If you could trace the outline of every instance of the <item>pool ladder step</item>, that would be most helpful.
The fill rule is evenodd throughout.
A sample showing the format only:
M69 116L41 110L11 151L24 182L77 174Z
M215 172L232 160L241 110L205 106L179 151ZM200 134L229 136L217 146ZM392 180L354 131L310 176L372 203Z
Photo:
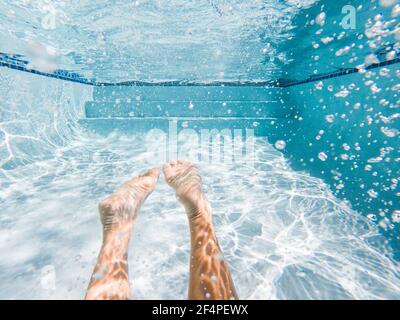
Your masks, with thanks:
M85 113L87 118L134 118L157 117L210 117L214 118L251 117L284 117L287 112L283 106L278 101L246 101L242 102L238 101L230 101L226 102L220 101L156 101L122 102L113 103L111 102L100 102L92 101L85 104Z
M277 120L274 118L245 118L241 117L231 118L183 118L161 117L150 117L146 118L92 118L80 119L79 123L90 132L102 135L107 135L113 132L121 133L125 134L144 133L148 132L154 129L158 129L167 132L173 127L179 132L185 129L193 129L198 132L205 129L212 130L242 130L244 134L246 129L253 129L256 136L265 136L270 125Z
M80 124L90 131L99 134L108 134L112 132L128 133L147 132L153 129L168 130L173 124L178 130L191 129L197 130L209 129L224 130L253 129L256 135L264 136L270 125L278 118L288 117L291 113L291 109L282 103L281 88L247 87L132 87L117 86L119 87L104 87L94 88L93 101L88 101L85 105L85 118L80 120Z

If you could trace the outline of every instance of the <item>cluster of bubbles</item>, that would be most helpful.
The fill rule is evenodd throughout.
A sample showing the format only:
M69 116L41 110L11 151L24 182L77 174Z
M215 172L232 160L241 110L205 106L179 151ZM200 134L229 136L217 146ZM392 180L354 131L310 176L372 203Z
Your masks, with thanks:
M400 15L400 4L395 0L380 0L378 5L386 10L382 12L373 0L354 9L361 18L366 16L365 25L361 26L356 30L344 31L340 33L326 34L323 29L332 23L336 23L324 10L315 17L312 23L321 27L315 33L320 39L312 42L312 47L317 50L329 45L334 56L341 59L343 66L348 65L356 67L362 80L348 84L345 77L342 85L332 84L332 80L320 81L314 84L314 91L320 98L320 110L333 110L325 104L344 105L346 112L330 113L326 112L324 128L337 131L330 134L330 140L326 139L327 150L319 150L317 157L321 162L339 161L330 166L334 168L335 176L340 177L336 184L336 189L341 189L345 186L344 177L348 174L345 169L341 172L340 165L347 161L353 161L351 172L360 171L356 169L363 163L367 163L364 168L369 174L358 173L359 188L365 190L366 201L376 205L371 207L377 211L368 217L374 217L382 228L386 230L395 228L395 224L399 222L398 216L400 199L400 193L398 181L400 180L399 169L400 157L398 153L400 133L398 120L400 116L399 82L400 72L396 67L384 67L377 69L368 69L372 65L395 59L400 54L400 27L398 19ZM340 41L344 39L349 39L349 35L356 37L356 41L341 46ZM360 128L365 129L360 136L351 136L353 128ZM369 150L375 150L380 143L379 154L371 156ZM343 153L338 156L339 148L336 144L340 142L343 146ZM348 143L341 142L344 136L350 137ZM313 53L314 60L319 61L321 57ZM329 58L336 63L330 53ZM336 135L336 143L331 137ZM322 135L318 135L316 139L320 140ZM318 74L318 67L313 71Z

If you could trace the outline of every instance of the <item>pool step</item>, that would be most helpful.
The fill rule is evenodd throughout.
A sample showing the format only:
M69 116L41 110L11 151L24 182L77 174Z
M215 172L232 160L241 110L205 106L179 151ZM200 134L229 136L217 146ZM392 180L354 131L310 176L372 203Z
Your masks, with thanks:
M93 100L85 103L85 114L86 118L79 121L82 126L91 132L104 135L114 132L134 134L140 132L145 133L153 129L158 129L168 132L173 124L179 132L185 129L193 129L197 131L205 129L228 130L239 130L253 129L256 136L265 136L270 127L271 121L291 117L292 111L290 107L283 104L282 88L252 87L197 86L171 87L156 86L146 87L124 86L112 86L108 87L95 87L93 93Z
M95 102L87 102L85 105L86 118L103 118L124 117L128 118L133 117L157 117L161 116L170 117L276 117L281 118L288 114L287 110L280 102L274 101L255 101L251 102L233 101L226 102L214 101L141 101L137 102L125 103Z
M94 87L93 100L99 102L111 102L115 104L116 100L121 102L150 101L202 101L218 101L222 102L235 101L259 101L263 102L268 101L278 101L283 92L281 88L257 87L239 87L209 86L192 86L178 87L170 86L166 87L160 86L145 87L127 86L111 86L107 87Z
M146 133L153 129L158 129L168 133L171 127L175 127L178 133L185 129L193 129L197 132L206 129L211 130L215 129L220 131L225 130L231 131L240 129L244 134L246 129L254 129L254 136L266 136L268 128L275 120L274 118L246 118L242 117L228 118L202 118L198 117L194 118L151 117L150 117L148 118L92 118L80 119L79 122L84 128L92 133L103 135L107 135L113 132L125 134Z
M290 111L282 102L282 90L278 88L250 87L209 87L205 86L197 87L152 87L113 86L109 87L95 87L93 94L93 100L85 104L86 118L141 117L241 117L285 117Z

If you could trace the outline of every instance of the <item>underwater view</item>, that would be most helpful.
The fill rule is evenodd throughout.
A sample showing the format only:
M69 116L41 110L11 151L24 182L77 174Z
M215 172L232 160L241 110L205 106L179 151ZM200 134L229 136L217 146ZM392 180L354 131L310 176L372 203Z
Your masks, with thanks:
M132 0L1 0L0 9L0 299L89 299L178 300L190 299L293 300L400 300L400 3L396 0Z

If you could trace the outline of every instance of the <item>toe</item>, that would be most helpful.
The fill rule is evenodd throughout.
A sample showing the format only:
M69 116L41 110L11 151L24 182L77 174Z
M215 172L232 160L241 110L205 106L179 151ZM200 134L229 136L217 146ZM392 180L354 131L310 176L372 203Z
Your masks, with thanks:
M153 168L151 169L145 173L146 176L150 176L156 178L158 178L160 174L160 169L158 168Z
M140 176L138 177L152 176L157 177L159 174L159 169L157 168L152 168L152 169L144 171L138 175Z
M160 170L157 168L153 168L142 175L140 180L140 184L147 189L152 190L158 180L159 174L160 174Z
M160 172L159 168L153 168L141 174L136 178L133 179L133 182L141 184L143 184L147 187L154 187L155 183L159 180L158 179Z
M167 180L169 180L173 175L173 169L171 165L172 164L166 163L165 163L163 167L163 172L166 179Z
M181 160L180 163L181 166L185 168L188 168L195 167L195 166L192 162L184 160Z

